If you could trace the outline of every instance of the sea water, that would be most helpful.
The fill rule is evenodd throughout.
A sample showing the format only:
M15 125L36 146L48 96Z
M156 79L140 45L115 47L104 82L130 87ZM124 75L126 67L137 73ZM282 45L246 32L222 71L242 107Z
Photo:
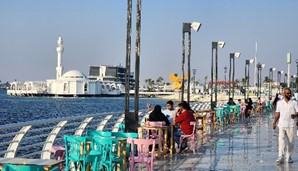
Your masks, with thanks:
M35 120L46 119L59 118L63 117L81 115L85 115L97 113L107 113L124 112L125 108L125 97L77 97L73 98L69 97L60 98L50 97L32 97L10 96L6 95L6 91L0 90L0 125L31 121ZM139 110L146 110L146 104L149 103L153 106L158 104L164 107L166 106L166 101L168 100L153 98L139 98ZM130 110L133 111L134 105L134 98L130 96Z

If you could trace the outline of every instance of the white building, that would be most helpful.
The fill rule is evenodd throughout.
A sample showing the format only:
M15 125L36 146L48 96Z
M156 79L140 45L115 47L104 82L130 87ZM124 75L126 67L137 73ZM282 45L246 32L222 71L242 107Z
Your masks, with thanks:
M73 97L80 96L117 96L121 95L120 87L121 89L124 86L119 85L114 81L104 81L97 79L90 79L83 73L79 71L75 70L71 70L63 74L62 54L64 50L63 45L63 41L60 35L58 39L57 55L56 79L52 79L46 80L46 82L42 81L36 82L32 81L28 81L24 83L16 82L12 82L10 89L6 91L8 95L22 95L26 96L28 95L32 96L37 95L60 96L75 96Z

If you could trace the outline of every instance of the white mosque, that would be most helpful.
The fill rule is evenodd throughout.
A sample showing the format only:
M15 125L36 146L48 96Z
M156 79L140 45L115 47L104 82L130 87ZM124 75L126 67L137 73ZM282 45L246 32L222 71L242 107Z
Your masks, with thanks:
M95 77L89 78L83 73L77 70L71 70L63 74L62 54L64 50L63 45L63 41L60 35L58 39L57 53L57 60L56 75L56 79L51 79L44 81L28 81L21 83L16 81L11 83L11 85L7 92L8 95L25 96L57 96L55 97L61 96L63 97L68 96L72 97L85 96L118 96L124 93L124 85L119 82L111 80L109 81L104 81L103 77Z

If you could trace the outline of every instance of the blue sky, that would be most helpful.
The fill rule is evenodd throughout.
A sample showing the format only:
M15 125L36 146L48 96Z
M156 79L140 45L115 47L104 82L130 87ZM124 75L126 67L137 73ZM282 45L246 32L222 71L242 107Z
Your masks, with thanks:
M297 43L298 33L298 0L292 0L152 0L143 0L142 5L141 54L141 84L148 78L155 79L161 75L166 81L172 71L181 75L182 23L196 21L203 23L199 32L192 32L191 68L197 69L196 80L203 80L204 76L210 77L211 55L211 41L225 41L226 45L223 49L219 49L219 79L224 80L224 66L229 66L229 53L237 51L241 52L241 57L235 60L236 66L236 78L244 78L244 63L246 59L253 58L255 53L255 42L258 41L258 60L266 65L263 75L268 75L270 67L275 67L279 70L287 71L286 57L287 51L292 53L291 73L295 73L296 69L295 61L298 57L298 47ZM126 19L127 0L91 0L87 1L77 0L68 1L64 0L28 0L24 1L10 0L0 2L0 78L2 82L7 81L43 80L55 78L55 68L57 64L56 48L58 35L62 35L64 42L64 51L63 58L64 72L72 69L76 69L88 74L88 65L117 65L121 63L125 67ZM134 57L136 0L133 0L132 57L132 70L134 70ZM253 66L249 69L253 72Z

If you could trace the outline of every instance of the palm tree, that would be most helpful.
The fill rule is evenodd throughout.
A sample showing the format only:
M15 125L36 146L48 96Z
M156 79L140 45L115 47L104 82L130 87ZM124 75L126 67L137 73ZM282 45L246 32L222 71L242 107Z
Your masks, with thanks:
M246 79L244 78L242 78L241 81L243 87L245 87L246 83Z
M158 85L158 91L160 86L161 86L164 79L160 76L156 79L157 87Z
M233 83L235 87L239 88L239 85L238 85L240 81L238 80L240 79L235 79L235 82ZM236 85L235 86L235 84L236 84Z
M145 81L147 89L149 90L147 91L153 91L154 87L154 80L150 79L146 79Z

